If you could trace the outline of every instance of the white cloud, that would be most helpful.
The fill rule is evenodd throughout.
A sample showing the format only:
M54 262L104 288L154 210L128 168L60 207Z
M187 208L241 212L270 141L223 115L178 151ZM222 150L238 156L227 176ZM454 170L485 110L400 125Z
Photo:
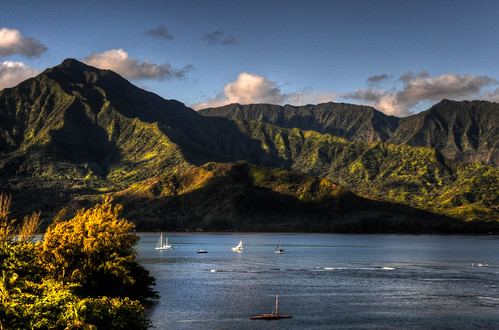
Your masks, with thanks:
M245 72L238 75L237 80L227 83L223 88L221 93L218 93L216 97L207 100L207 101L191 105L192 108L198 110L211 107L217 107L233 103L246 104L264 103L275 104L282 104L287 103L295 105L299 105L311 103L322 103L331 101L338 95L327 93L320 93L307 90L288 94L282 93L276 82L268 80L265 76Z
M16 54L20 54L25 56L29 58L37 57L47 50L47 47L36 39L23 37L20 31L14 29L2 28L0 31L0 58L10 56Z
M223 92L218 94L216 97L204 102L193 105L194 109L200 109L210 107L216 107L233 103L247 104L254 103L266 103L279 104L284 100L284 96L281 91L277 86L275 82L267 80L267 78L260 75L243 72L238 77L236 81L230 82L223 87Z
M367 101L368 104L389 115L403 116L410 115L414 107L423 101L435 102L447 98L449 99L462 100L470 98L480 98L480 95L484 93L484 88L497 84L496 80L486 76L461 75L454 73L431 77L427 72L423 72L416 74L409 72L400 77L399 81L403 83L402 89L393 88L384 90L377 88L358 89L356 92L342 95L343 98ZM494 94L489 94L490 98L495 98Z
M241 73L236 81L231 82L224 86L223 91L225 95L231 103L237 102L238 103L253 103L258 102L279 103L283 101L284 97L281 92L281 90L277 87L275 82L267 80L266 77L254 74L245 73Z
M147 59L140 63L138 59L130 57L129 54L122 49L113 49L99 53L93 53L82 61L89 65L102 69L108 69L113 71L128 79L134 79L138 80L149 79L164 80L162 79L180 78L184 77L187 72L193 68L189 65L180 69L175 69L168 63L160 65L154 64Z
M35 76L40 73L38 70L31 68L20 62L5 61L0 64L0 90L7 88L13 87L23 81L27 79Z

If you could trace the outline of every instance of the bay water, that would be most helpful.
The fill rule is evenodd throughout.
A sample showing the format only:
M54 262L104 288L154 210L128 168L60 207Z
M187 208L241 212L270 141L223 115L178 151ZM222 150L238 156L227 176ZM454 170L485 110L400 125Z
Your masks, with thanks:
M174 233L166 235L174 248L170 250L154 250L160 234L141 234L138 246L138 261L155 277L160 299L147 313L155 329L403 329L499 329L499 236L387 235L303 234L244 234ZM279 314L292 315L292 319L268 320L250 320L250 316L274 312L275 295L279 295ZM280 239L287 254L273 253ZM243 240L244 252L235 252L230 249ZM196 253L202 248L209 253Z

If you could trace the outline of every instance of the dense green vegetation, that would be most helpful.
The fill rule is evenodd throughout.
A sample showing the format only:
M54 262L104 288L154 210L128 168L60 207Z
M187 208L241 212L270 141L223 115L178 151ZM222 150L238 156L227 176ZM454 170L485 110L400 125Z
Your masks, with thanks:
M484 233L499 229L499 226L473 226L468 223L460 223L448 217L394 203L382 202L358 196L328 180L300 173L253 165L243 162L230 164L209 163L183 174L157 177L133 185L128 189L118 193L115 198L124 206L124 211L128 218L141 219L137 224L137 230L242 231L289 231L312 232L409 232L413 233L458 232L469 232Z
M330 103L301 106L287 105L283 106L267 104L251 104L247 105L231 104L223 107L203 109L197 112L205 116L216 117L224 117L233 120L258 121L271 124L285 128L298 128L304 130L312 130L321 133L327 133L353 141L362 141L366 142L379 141L386 141L393 133L399 124L399 117L387 116L371 107L340 103Z
M282 129L271 125L254 122L237 121L241 131L262 142L263 148L270 154L281 160L295 171L310 173L316 176L324 177L358 194L388 201L406 204L413 207L455 217L459 219L499 221L499 210L494 206L499 205L499 169L493 166L477 163L468 164L447 160L435 149L422 147L418 148L402 145L395 145L378 142L369 143L361 142L349 142L327 134L323 135L313 131L303 131L296 129Z
M394 133L387 141L389 143L432 147L437 149L448 158L459 161L468 162L482 162L498 166L499 162L499 104L485 101L464 101L458 102L447 100L443 100L426 111L401 119L400 125Z
M33 238L38 226L38 216L26 217L20 226L15 224L15 220L9 218L10 197L0 193L0 271L0 329L148 329L149 323L145 317L144 306L157 296L151 288L155 281L144 268L137 264L133 247L139 238L130 232L135 227L132 223L119 217L121 209L120 205L113 206L109 198L89 210L81 209L73 219L65 219L64 210L59 214L41 241L34 242Z
M483 101L464 101L458 102L447 100L443 100L426 111L403 118L387 116L371 107L338 103L329 103L296 107L289 105L282 106L266 104L255 104L245 105L233 104L217 108L211 108L198 111L203 115L212 117L216 116L223 117L233 120L242 120L263 122L286 128L297 128L325 133L344 138L350 141L372 142L377 141L400 145L409 145L417 147L432 147L438 149L445 157L455 160L469 162L482 162L499 165L499 104Z
M450 231L438 226L415 226L407 215L420 216L414 209L435 213L434 217L453 217L458 228L461 221L489 221L492 226L499 220L499 176L497 168L480 163L462 163L445 158L440 149L408 146L409 141L433 141L433 136L426 135L421 139L404 138L401 130L404 126L408 132L439 131L406 124L412 121L385 116L372 108L332 103L318 106L284 107L261 105L227 107L227 116L231 111L253 121L202 116L177 101L167 100L136 87L112 72L89 67L75 60L68 60L13 88L0 91L0 187L15 196L11 212L17 217L40 209L45 229L59 209L67 206L72 217L80 207L90 207L104 195L116 194L139 228L154 229L214 228L236 230L299 230L303 227L326 231L346 231L332 219L352 218L349 230L362 232L372 228L388 231L413 231L413 227L425 231ZM271 175L265 186L259 186L260 177L247 174L250 185L235 181L231 173L211 164L218 163L229 165L241 160L263 167L311 174L317 182L327 181L373 201L365 211L358 211L355 204L344 204L350 208L336 209L335 203L320 206L300 198L303 194L294 191L296 175ZM443 139L458 141L462 149L487 141L492 156L496 141L492 140L497 129L495 104L472 102L452 123L452 129L444 125L452 110L462 104L446 101L422 116L417 122L426 123L439 119ZM390 219L375 225L358 225L363 218L389 219L398 215L407 226L394 225ZM259 220L268 216L276 220L262 227ZM273 211L262 202L267 199L276 200ZM385 143L396 136L404 145ZM183 182L205 182L201 185L184 186ZM390 205L391 215L386 214L386 205ZM298 226L299 221L315 225ZM286 128L266 123L273 122Z

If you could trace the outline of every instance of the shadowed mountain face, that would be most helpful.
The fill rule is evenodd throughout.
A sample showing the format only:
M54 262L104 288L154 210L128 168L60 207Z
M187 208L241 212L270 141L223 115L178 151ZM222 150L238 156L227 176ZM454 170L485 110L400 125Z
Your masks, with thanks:
M264 122L285 128L298 128L304 130L311 130L345 138L352 141L362 141L366 142L385 141L391 136L398 125L399 119L392 116L387 116L371 107L339 103L324 103L326 104L299 106L297 107L288 105L282 106L266 104L254 104L246 105L232 104L217 108L201 109L199 113L205 116L216 117L223 117L234 120L235 119Z
M164 161L161 156L168 154L169 162L178 165L185 162L181 153L166 135L161 132L167 127L196 114L175 101L167 101L151 93L146 92L132 85L113 72L99 70L85 65L75 60L69 59L58 66L47 70L35 78L27 80L16 87L0 91L0 114L2 118L1 137L0 141L2 158L0 165L19 163L16 159L25 158L25 163L18 168L12 166L8 174L13 175L12 171L34 177L45 176L63 175L68 166L73 168L72 180L91 175L105 176L112 172L115 166L142 164L144 170L149 171ZM31 157L37 154L47 154L49 158L43 157ZM26 167L31 169L27 171L22 171Z
M124 205L130 218L142 218L138 230L173 230L244 231L356 232L430 232L463 230L464 226L449 218L397 204L376 201L360 197L328 180L315 177L306 174L250 165L243 161L230 164L209 163L182 174L169 177L153 178L140 184L140 191L134 186L117 194L116 200Z
M465 162L482 162L499 165L499 104L483 101L465 101L459 102L444 100L428 110L400 120L400 125L387 142L398 144L406 144L414 146L427 146L436 148L449 158Z
M95 199L106 193L118 194L131 210L135 206L125 198L150 205L134 215L136 223L146 218L144 214L153 209L158 213L173 214L168 208L197 211L195 218L202 222L214 215L222 215L216 207L211 214L200 211L195 205L208 205L217 189L206 189L214 183L194 177L206 172L195 170L207 163L230 163L243 160L247 163L305 173L324 178L358 194L382 201L399 203L390 206L392 214L409 212L401 204L461 219L495 220L499 218L497 168L478 164L463 164L445 159L440 151L426 147L413 147L383 143L395 139L404 144L432 141L431 132L418 126L420 122L437 122L424 114L412 120L388 117L372 108L332 103L317 106L283 107L264 105L243 106L235 105L202 111L213 116L219 111L227 118L203 116L177 101L164 99L134 86L114 72L94 68L69 58L61 64L13 88L0 91L0 183L3 191L12 192L19 215L33 208L40 208L49 213L62 206ZM237 190L238 199L227 202L233 215L241 221L250 221L267 198L277 200L281 211L286 203L302 202L299 195L292 198L284 197L290 193L278 188L289 184L292 176L271 174L276 181L265 186ZM453 139L447 138L448 144L436 144L467 152L468 145L475 151L498 141L493 139L495 113L493 108L489 113L490 133L486 144L481 142L487 131L483 127L482 110L475 110L474 125L465 125L464 114L454 118ZM139 199L137 193L148 190L150 180L162 182L161 186L174 187L177 195L167 201L154 194L145 194L145 200ZM316 219L328 217L323 208L300 204L302 215L312 212L309 216ZM177 187L189 172L190 180L205 182L195 191ZM370 217L355 211L355 204L349 204L352 210L343 210L359 221ZM237 184L227 178L233 171L218 171L222 182ZM289 213L271 213L277 218L285 225ZM443 136L450 131L441 124L442 130L435 129L435 134ZM239 202L246 199L255 201L252 205ZM278 177L285 177L286 184L279 183ZM319 228L332 228L325 222ZM133 188L134 193L120 194ZM220 190L231 190L222 184ZM367 209L378 208L373 203ZM323 203L319 199L309 203Z
M395 144L437 148L445 157L465 162L482 162L499 165L499 104L483 101L467 101L457 102L444 100L428 110L415 115L399 119L395 117L386 115L370 107L346 104L330 103L297 107L262 104L246 105L233 104L222 107L205 109L199 111L203 116L214 116L237 119L264 122L287 128L297 128L325 133L344 138L350 141L362 141L367 142L380 141Z

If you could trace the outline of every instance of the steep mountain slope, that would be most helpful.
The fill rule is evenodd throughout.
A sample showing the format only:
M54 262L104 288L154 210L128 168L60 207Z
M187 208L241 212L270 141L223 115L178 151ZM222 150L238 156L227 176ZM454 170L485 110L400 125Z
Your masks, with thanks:
M242 160L252 164L302 172L325 178L358 194L388 202L395 202L462 219L499 220L498 169L479 164L466 165L449 161L434 149L391 145L378 142L349 142L344 139L312 131L284 128L262 122L234 120L218 117L205 117L176 101L164 99L134 86L113 72L92 68L69 58L61 64L13 88L0 91L0 190L14 193L14 207L26 214L33 209L42 209L47 215L70 203L79 203L79 196L87 196L83 200L140 186L152 178L163 178L164 185L171 186L187 173L203 175L199 167L210 162L227 163ZM350 132L359 138L372 128L378 114L371 109L372 116L355 115L358 120ZM217 190L206 190L200 186L198 190L183 194L181 201L195 195L199 205L207 205L218 200L204 191L217 195ZM237 200L252 199L252 194L268 197L259 189L253 188L238 191L242 197ZM324 127L333 127L338 119L326 119L331 110L315 113L323 119ZM154 197L149 203L160 203L150 209L161 209L166 214L171 204L162 204ZM221 171L222 181L237 184L229 178L231 171ZM244 205L231 201L235 215ZM215 214L220 214L216 208L205 207ZM288 213L282 212L281 219L291 218ZM269 189L273 197L282 193ZM295 200L288 199L290 210ZM185 209L195 213L192 206ZM222 185L221 190L229 189Z
M363 142L349 142L341 138L315 132L296 129L284 129L264 123L237 121L241 131L256 140L260 140L267 153L281 159L284 167L326 178L356 193L388 201L403 203L419 208L467 219L499 220L499 168L476 163L466 164L445 159L439 151L425 147L412 147L404 145L393 145L380 142L367 143Z
M164 100L154 94L146 92L132 85L111 71L97 70L70 58L58 66L22 83L18 87L0 91L0 115L2 119L0 130L0 175L55 178L67 178L71 180L79 180L95 176L99 178L126 176L133 181L165 168L182 167L186 162L182 153L170 137L163 133L165 125L177 125L190 116L198 116L192 111L188 111L180 102Z
M369 142L378 141L386 141L392 134L398 125L399 118L387 116L371 107L339 103L326 103L317 105L295 106L288 105L282 106L266 104L252 104L248 105L232 104L217 108L210 108L197 111L202 115L212 117L216 116L231 119L237 119L263 122L286 128L299 128L305 130L313 130L322 133L328 133L334 136L344 137L349 140Z
M457 102L444 100L428 110L412 116L401 118L386 115L370 107L345 104L329 103L299 107L270 105L266 104L245 105L233 104L222 107L205 109L198 111L202 115L223 117L234 120L239 119L269 123L286 128L297 128L325 133L344 138L350 141L362 141L369 142L378 141L401 145L405 144L417 147L433 147L438 149L445 157L459 161L470 162L480 161L491 164L499 165L499 104L483 101L467 101Z
M447 100L443 100L428 110L412 116L401 119L399 126L388 140L389 143L417 146L427 146L439 149L446 157L465 162L475 162L479 161L499 165L499 104L483 101L464 101L458 102Z

